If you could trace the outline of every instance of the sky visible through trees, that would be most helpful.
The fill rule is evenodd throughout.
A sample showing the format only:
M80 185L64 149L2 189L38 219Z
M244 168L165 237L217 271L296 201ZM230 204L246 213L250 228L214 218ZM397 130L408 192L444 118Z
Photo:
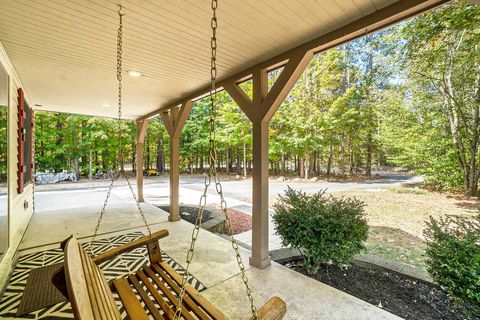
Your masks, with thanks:
M440 188L456 188L468 195L477 195L479 175L480 101L480 6L459 2L454 2L384 30L316 55L270 123L270 172L281 175L296 174L307 179L315 175L352 174L370 174L378 165L401 166L425 175L426 182ZM126 165L134 170L136 129L134 121L123 121L124 137L118 137L117 122L113 119L43 112L37 111L36 116L36 171L74 171L87 177L91 167L93 176L98 171L108 171L118 166L117 146L123 140ZM218 111L217 137L219 167L224 172L245 175L251 170L252 128L247 118L225 92L217 93ZM208 100L195 102L181 138L181 170L186 173L202 172L207 161L208 147ZM163 173L168 159L168 135L157 117L151 121L145 141L144 160L145 168L156 168ZM281 70L270 72L269 81L273 83ZM251 95L251 81L241 85Z

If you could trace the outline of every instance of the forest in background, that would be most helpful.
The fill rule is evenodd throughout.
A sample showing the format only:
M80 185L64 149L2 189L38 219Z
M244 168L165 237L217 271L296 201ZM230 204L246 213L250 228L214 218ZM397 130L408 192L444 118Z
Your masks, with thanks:
M373 168L384 165L405 167L425 176L426 182L439 188L460 189L467 195L477 195L479 173L480 101L480 6L459 2L454 2L389 28L316 55L270 123L270 166L273 174L296 174L305 179L316 175L351 174L371 175ZM36 170L42 172L75 171L78 175L87 176L114 169L118 166L117 148L122 140L126 165L135 171L135 143L136 127L134 121L122 121L124 136L119 138L117 121L113 119L37 111L35 136ZM217 94L217 139L219 167L223 172L247 175L251 168L251 151L252 147L251 124L225 91ZM202 172L207 162L208 146L208 99L195 102L181 138L181 164L183 173ZM144 169L155 168L160 172L165 172L168 161L168 135L159 119L151 119L144 146ZM269 73L269 81L273 83L281 70ZM251 82L244 82L242 87L251 95Z

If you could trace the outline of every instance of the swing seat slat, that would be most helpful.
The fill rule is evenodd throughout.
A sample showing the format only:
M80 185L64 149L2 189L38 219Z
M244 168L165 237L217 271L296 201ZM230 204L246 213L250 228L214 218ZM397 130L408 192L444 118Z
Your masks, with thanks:
M115 302L112 291L118 295L127 314L130 319L141 319L172 320L176 309L178 294L181 289L183 277L161 258L158 240L168 235L168 230L160 230L149 236L145 236L91 258L72 235L61 244L64 251L64 267L57 271L52 280L55 285L67 298L71 303L75 319L113 320L122 318L120 312L120 306ZM142 268L133 274L114 280L109 284L98 266L99 263L110 260L121 254L135 249L142 246L147 246L151 265ZM187 284L182 305L182 319L189 320L229 320L226 316L191 285ZM266 320L282 320L286 310L286 305L279 297L273 297L258 310L259 319Z

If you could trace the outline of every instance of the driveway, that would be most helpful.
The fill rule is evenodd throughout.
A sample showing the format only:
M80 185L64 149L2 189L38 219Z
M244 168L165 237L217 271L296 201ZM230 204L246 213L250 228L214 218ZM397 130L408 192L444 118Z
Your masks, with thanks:
M400 187L404 184L418 183L422 181L421 177L405 173L378 172L373 173L380 175L379 179L375 179L367 181L354 182L350 181L340 182L318 181L315 182L311 181L302 182L296 181L283 181L269 180L269 198L274 197L283 192L289 186L295 189L302 190L308 193L318 192L325 189L329 192L337 191L381 189L396 188ZM230 180L222 182L222 184L225 196L232 198L236 200L251 202L252 188L252 179L242 180ZM198 176L182 176L180 183L181 187L188 190L203 191L203 178ZM210 193L215 195L215 188L211 187ZM144 187L147 191L150 185ZM165 182L168 184L168 180Z
M95 206L100 210L106 195L108 181L84 182L42 186L36 187L35 207L38 216L53 210L63 210L74 213L73 209L82 207L86 205ZM283 192L288 186L310 193L325 189L329 192L355 190L377 190L400 187L404 184L420 182L420 177L404 173L376 172L382 178L365 181L356 182L348 181L344 182L312 181L282 181L270 180L269 187L269 195L270 199ZM222 183L225 198L229 207L251 215L252 211L251 202L252 190L251 179L227 180ZM169 203L169 182L168 177L146 178L144 189L145 201L155 205L165 205ZM197 204L204 188L203 184L204 178L200 176L182 176L180 182L180 202L187 204ZM110 204L123 203L127 201L132 201L130 191L123 181L119 181L113 189L110 199ZM273 223L270 218L269 234L270 250L278 249L282 246L279 237L275 235ZM207 201L209 205L219 204L219 198L213 185L209 189ZM251 245L251 230L237 235L237 239L247 245Z

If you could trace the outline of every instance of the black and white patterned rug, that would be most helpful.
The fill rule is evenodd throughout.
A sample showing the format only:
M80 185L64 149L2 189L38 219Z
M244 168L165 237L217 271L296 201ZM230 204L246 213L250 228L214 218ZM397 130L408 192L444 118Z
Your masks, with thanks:
M72 309L68 301L59 303L49 307L24 315L20 318L16 316L27 281L30 271L36 268L58 263L63 262L63 251L59 248L28 254L20 257L18 261L9 283L0 302L0 319L73 319ZM139 248L130 252L121 255L112 260L102 263L100 267L108 280L119 278L136 271L148 263L148 254L146 248ZM144 235L142 232L133 232L127 234L94 241L92 248L94 254L100 253L136 239ZM162 258L176 270L182 276L184 272L183 267L162 251ZM199 291L204 291L207 287L194 277L192 275L187 281ZM119 297L114 293L117 304L121 305ZM122 307L121 311L125 320L126 314Z

